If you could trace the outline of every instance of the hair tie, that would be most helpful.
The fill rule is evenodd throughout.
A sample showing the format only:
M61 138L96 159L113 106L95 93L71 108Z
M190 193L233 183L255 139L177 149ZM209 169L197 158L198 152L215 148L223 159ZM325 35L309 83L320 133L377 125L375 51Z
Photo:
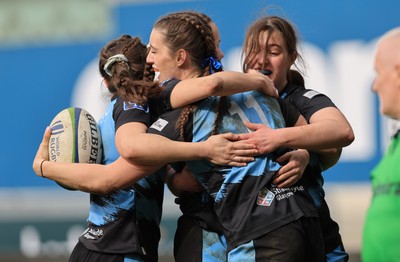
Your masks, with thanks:
M107 74L108 75L112 77L111 66L116 62L125 62L126 65L129 70L129 65L127 64L128 60L123 54L117 54L108 58L106 63L103 68L104 70Z
M214 69L218 70L222 68L222 63L216 59L210 56L211 57L206 58L202 63L202 67L204 68L208 65L210 65L210 71L212 75L214 72L213 68Z
M48 160L42 160L42 162L40 164L40 169L41 177L46 178L43 173L43 163Z

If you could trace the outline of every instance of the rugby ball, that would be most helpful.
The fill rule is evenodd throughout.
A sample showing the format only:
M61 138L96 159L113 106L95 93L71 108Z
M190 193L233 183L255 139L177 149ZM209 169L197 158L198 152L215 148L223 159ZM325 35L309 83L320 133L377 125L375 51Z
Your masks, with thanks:
M52 120L50 126L52 132L49 143L49 153L50 161L58 162L77 163L101 163L102 157L102 143L100 130L95 119L94 119L92 115L82 108L70 107L59 112ZM58 183L59 185L70 190L72 189Z

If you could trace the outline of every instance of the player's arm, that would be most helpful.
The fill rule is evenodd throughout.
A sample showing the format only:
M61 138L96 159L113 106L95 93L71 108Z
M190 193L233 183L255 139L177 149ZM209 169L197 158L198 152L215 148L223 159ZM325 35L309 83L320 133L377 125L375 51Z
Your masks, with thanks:
M158 166L146 166L134 165L121 157L114 162L107 165L79 163L62 163L49 161L49 157L48 146L51 133L50 128L47 128L34 160L33 163L33 169L36 175L50 179L71 188L91 193L108 194L118 189L124 188L134 183L159 168Z
M353 142L354 138L354 133L349 123L340 111L334 107L327 107L316 112L311 118L309 124L300 126L277 129L273 129L259 124L246 123L247 127L255 131L255 132L244 134L240 134L239 137L245 141L256 144L260 153L266 153L271 152L280 147L285 147L297 149L300 148L317 151L323 149L341 148L347 146Z
M331 148L327 149L311 150L310 151L318 154L319 159L321 166L323 170L326 170L335 165L338 161L340 157L341 153L341 148ZM330 112L328 111L320 111L323 109L320 109L313 114L310 119L310 123L316 123L322 119L326 119L326 115L324 115ZM308 124L305 119L306 118L300 117L299 117L297 121L293 126L302 126ZM304 170L305 165L303 169L301 166L295 166L300 170ZM299 156L302 154L297 152L296 152L293 154L298 154ZM302 157L295 157L295 159L298 159ZM339 110L337 110L340 114L341 114Z
M222 134L210 137L207 141L195 143L177 142L155 134L129 135L133 127L128 127L135 124L128 124L117 130L116 135L124 138L116 144L121 156L134 163L148 165L157 164L155 165L179 161L185 161L204 158L215 164L237 166L243 166L245 163L253 160L253 156L258 153L254 145L242 143L231 143L237 140L237 136L233 134ZM252 72L246 74L237 72L221 72L205 77L189 79L184 80L177 83L171 82L169 84L174 85L172 92L166 100L172 107L179 107L211 95L225 95L233 92L245 91L263 87L265 91L272 88L276 91L271 80L267 77L253 70Z
M342 148L350 144L354 141L354 134L350 125L344 115L340 111L340 110L334 107L329 107L317 111L311 116L310 121L311 124L319 123L325 119L331 123L334 121L337 121L337 128L343 128L343 131L338 130L335 132L337 141L342 140L343 144L339 144L330 148L314 150L314 152L318 153L321 166L324 171L335 165L339 160L342 152ZM333 125L329 128L333 129Z
M145 176L152 173L168 162L173 162L188 159L198 159L204 157L217 162L235 165L245 165L242 161L243 157L237 157L238 153L243 155L242 151L256 153L255 145L243 145L244 148L253 148L249 150L245 149L237 145L232 143L226 139L232 139L233 134L215 136L206 142L196 143L175 142L158 135L145 134L147 127L145 124L138 122L131 122L122 125L117 130L115 138L118 151L122 156L129 153L132 148L145 148L146 150L138 150L139 154L143 153L139 159L132 162L130 158L119 157L115 162L107 165L76 163L61 163L48 161L49 157L48 146L51 133L50 127L46 129L44 136L33 163L33 169L38 176L43 176L71 188L87 192L94 193L107 194L119 189L129 186ZM139 139L126 141L125 137L133 137Z
M258 153L255 145L241 142L235 143L231 142L237 140L238 136L231 133L215 135L202 142L183 142L173 141L160 135L145 133L138 133L132 136L132 130L135 128L133 123L128 123L119 128L116 133L117 137L123 138L116 140L116 144L118 151L122 157L133 163L143 165L162 165L167 163L200 159L206 159L213 163L221 165L244 166L246 162L253 161L254 158L252 156Z
M191 192L200 192L204 190L204 189L201 185L192 174L187 165L185 165L182 170L178 171L176 171L171 167L168 171L165 182L172 193L176 196L178 196L182 194L182 192L186 191Z
M210 96L223 96L254 90L258 90L270 96L277 97L278 94L272 80L268 77L254 70L249 70L249 73L234 72L224 71L215 73L211 75L197 78L192 78L183 80L178 83L171 93L170 102L172 108L179 108L190 104Z
M273 182L279 187L285 187L290 186L297 182L301 177L308 163L309 159L309 155L307 151L308 150L300 149L299 150L291 151L286 153L278 158L277 161L280 163L286 163L282 167L277 173L275 177ZM325 149L313 150L318 154L321 165L324 171L336 164L340 157L341 149L339 148L334 148L330 149ZM329 111L323 111L319 110L311 117L310 122L314 124L319 122L322 119L326 119L327 118L325 114L328 113L329 115ZM304 126L308 124L305 119L300 115L294 125L292 120L288 126ZM255 136L260 139L258 143L266 142L261 134ZM261 152L263 150L259 148ZM258 126L262 128L262 126Z

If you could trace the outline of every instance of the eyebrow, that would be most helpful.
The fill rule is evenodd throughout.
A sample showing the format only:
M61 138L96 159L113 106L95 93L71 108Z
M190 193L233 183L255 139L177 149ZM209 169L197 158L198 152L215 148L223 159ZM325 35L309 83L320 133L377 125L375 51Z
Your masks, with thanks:
M282 47L278 44L272 43L274 44L268 44L266 45L270 48L275 47L280 48Z
M149 48L151 48L155 50L159 50L150 43L148 43L146 47Z

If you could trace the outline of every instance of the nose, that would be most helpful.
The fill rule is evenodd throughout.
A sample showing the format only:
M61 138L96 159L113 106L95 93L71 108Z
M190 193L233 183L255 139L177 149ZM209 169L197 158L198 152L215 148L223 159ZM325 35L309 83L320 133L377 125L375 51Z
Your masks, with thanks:
M259 52L255 57L256 57L256 60L259 65L263 68L268 64L268 59L267 55L263 52Z
M147 56L146 57L146 63L151 64L155 63L154 62L153 56L152 56L151 52L148 52Z

